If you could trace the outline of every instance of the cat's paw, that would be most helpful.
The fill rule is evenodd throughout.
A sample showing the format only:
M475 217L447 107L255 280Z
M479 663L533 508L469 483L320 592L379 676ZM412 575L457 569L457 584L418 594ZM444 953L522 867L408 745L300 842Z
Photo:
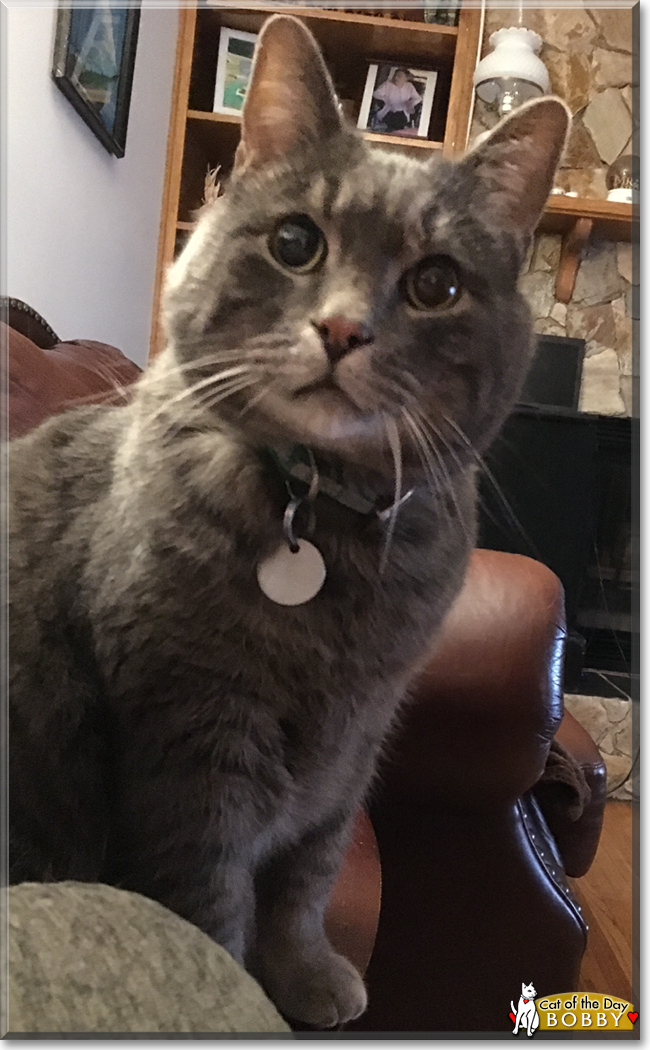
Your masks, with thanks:
M276 960L276 967L268 967L264 982L265 988L279 1010L290 1020L298 1021L319 1028L331 1028L357 1018L365 1011L367 1004L367 993L360 975L351 963L328 947L319 958L307 960L298 958L282 963Z

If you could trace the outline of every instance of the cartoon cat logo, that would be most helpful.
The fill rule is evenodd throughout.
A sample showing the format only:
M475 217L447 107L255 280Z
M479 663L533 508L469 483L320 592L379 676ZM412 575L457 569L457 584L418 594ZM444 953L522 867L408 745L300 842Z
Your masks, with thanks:
M539 1025L539 1017L534 1000L537 993L532 984L527 985L522 982L522 990L518 1005L516 1009L511 1000L511 1011L510 1016L514 1023L513 1035L516 1035L520 1028L525 1028L529 1037L533 1035Z

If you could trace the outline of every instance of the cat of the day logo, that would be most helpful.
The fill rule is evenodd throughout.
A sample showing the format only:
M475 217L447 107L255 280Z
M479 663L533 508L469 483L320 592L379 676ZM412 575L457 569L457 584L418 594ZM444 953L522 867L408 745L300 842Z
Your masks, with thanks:
M565 1032L578 1030L621 1031L632 1031L639 1015L632 1003L609 994L593 993L560 993L538 997L533 984L523 984L517 1007L511 999L510 1019L513 1023L513 1035L525 1030L530 1038L538 1030L544 1031Z

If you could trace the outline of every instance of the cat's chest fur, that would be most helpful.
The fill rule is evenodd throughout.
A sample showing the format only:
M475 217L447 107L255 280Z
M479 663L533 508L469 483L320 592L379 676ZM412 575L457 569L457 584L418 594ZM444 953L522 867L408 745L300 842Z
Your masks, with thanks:
M379 572L388 526L375 515L354 514L328 498L316 500L311 538L323 555L327 579L314 599L294 607L278 606L261 591L257 576L258 565L286 541L281 527L287 498L284 480L269 476L263 458L220 437L213 438L209 465L203 450L186 447L166 458L153 444L133 452L128 431L118 445L111 488L95 529L85 578L92 618L107 641L120 621L123 628L139 624L143 633L149 632L158 651L177 652L188 665L211 667L230 677L292 679L292 671L327 668L328 690L348 676L352 687L362 676L381 677L404 669L411 653L415 658L462 577L473 530L473 478L458 479L453 500L443 495L434 499L425 489L417 491L399 513L385 569ZM460 504L465 510L465 529L460 528L453 512ZM122 648L139 646L135 637Z
M274 818L265 825L269 834L277 816L304 825L314 820L316 809L331 807L334 796L358 792L368 780L377 750L406 687L411 668L422 655L464 572L468 543L443 504L436 510L425 493L417 493L400 513L385 572L378 574L386 527L375 518L348 513L328 500L317 500L314 542L323 554L328 575L317 597L298 607L276 606L259 588L256 566L283 541L281 502L255 456L231 448L211 450L211 474L205 456L190 446L166 459L162 452L154 471L155 448L136 445L127 433L118 448L108 501L112 511L97 522L83 584L108 702L118 725L124 782L146 776L167 754L198 763L216 752L247 749L251 764L259 760L271 782ZM142 481L137 489L130 484L134 471Z

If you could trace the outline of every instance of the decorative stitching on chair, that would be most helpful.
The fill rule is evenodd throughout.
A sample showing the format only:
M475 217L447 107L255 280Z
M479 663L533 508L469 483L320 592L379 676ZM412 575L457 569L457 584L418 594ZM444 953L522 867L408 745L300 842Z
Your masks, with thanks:
M518 800L517 805L530 845L546 872L548 877L570 906L583 929L586 938L589 927L582 914L582 906L569 885L557 846L553 850L548 844L553 842L552 834L547 826L540 807L532 794L528 793L525 797Z
M26 303L24 301L11 297L0 296L0 316L6 316L10 309L24 313L34 321L38 323L52 340L53 345L61 341L59 337L39 313Z

